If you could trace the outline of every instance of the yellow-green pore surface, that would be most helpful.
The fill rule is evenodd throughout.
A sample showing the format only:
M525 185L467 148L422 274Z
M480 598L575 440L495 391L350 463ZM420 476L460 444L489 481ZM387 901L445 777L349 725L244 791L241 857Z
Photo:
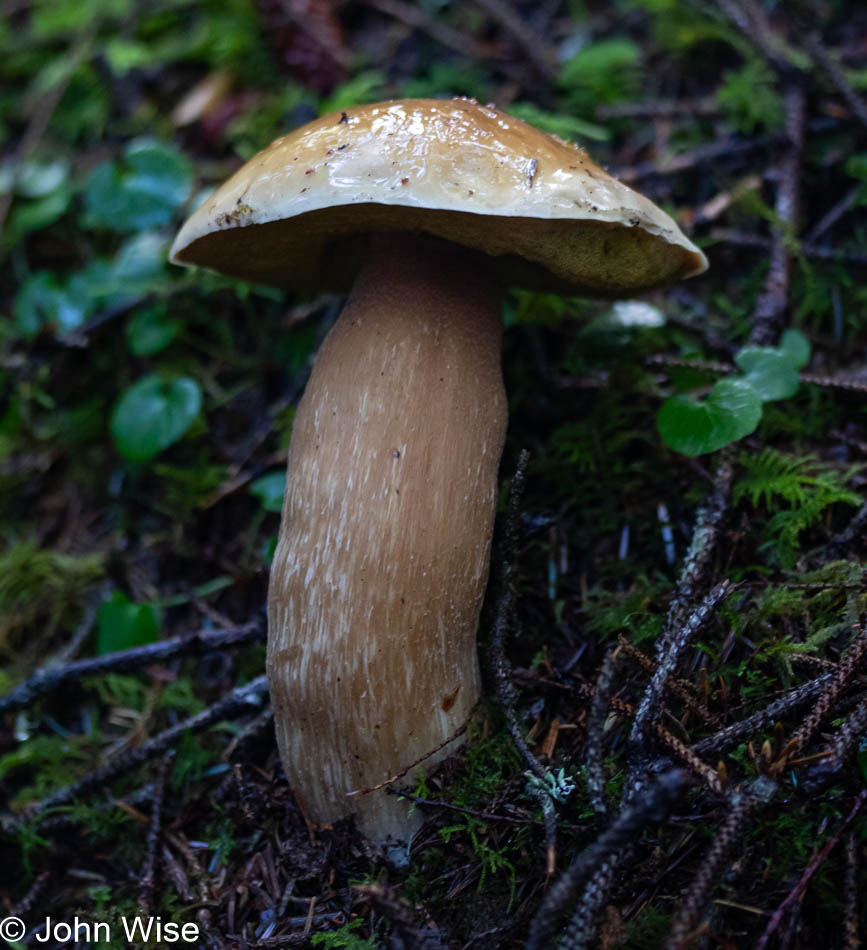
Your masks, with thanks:
M583 150L493 108L465 99L439 100L418 99L366 105L326 116L280 138L248 162L191 216L174 241L172 260L195 264L249 280L290 288L347 289L366 253L368 235L379 232L410 231L456 242L487 254L503 283L567 292L612 296L633 293L703 271L705 258L665 212L594 164Z

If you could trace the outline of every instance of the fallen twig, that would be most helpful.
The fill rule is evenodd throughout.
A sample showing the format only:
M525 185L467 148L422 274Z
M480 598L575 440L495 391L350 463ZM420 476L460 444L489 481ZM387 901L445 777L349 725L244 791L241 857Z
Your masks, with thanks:
M407 950L446 950L448 944L443 933L438 929L430 929L414 921L414 909L394 888L378 883L353 885L354 890L367 896L376 912L390 921L394 932Z
M730 581L724 580L715 585L679 628L673 628L671 635L664 638L664 646L657 658L657 668L641 700L629 738L630 745L638 749L643 749L649 731L661 715L661 701L669 678L673 672L682 653L712 619L716 610L735 587ZM688 566L684 572L685 579L689 573ZM683 580L684 587L689 581Z
M843 215L857 205L864 187L860 183L848 189L842 198L836 202L832 206L807 233L804 240L801 244L801 249L805 255L810 256L808 248L836 223Z
M682 680L671 679L668 684L668 690L674 695L678 697L685 706L707 725L714 726L718 723L718 717L712 715L692 694ZM652 675L656 672L657 664L648 656L628 641L621 633L618 637L618 643L626 655L637 662L644 670Z
M664 773L648 786L644 795L622 811L609 828L602 832L595 842L583 851L551 887L546 898L531 925L526 950L542 950L555 933L559 922L580 889L599 869L605 860L633 842L636 835L648 825L659 824L667 818L684 786L685 776L681 770L671 770Z
M766 777L760 777L745 790L732 793L727 814L701 864L693 876L692 881L676 914L666 945L666 950L679 950L689 945L690 936L697 926L714 884L725 860L740 838L746 823L757 808L770 801L776 791L777 785Z
M584 761L585 765L587 788L591 803L597 815L603 816L607 814L607 807L604 796L603 750L604 726L608 716L617 656L615 652L608 652L604 659L596 680L595 691L590 707L587 722L587 736Z
M619 118L664 118L681 116L692 119L695 115L718 115L722 111L716 97L710 96L705 98L675 100L667 99L595 106L594 114L598 120L607 120Z
M203 629L187 635L172 638L144 646L71 662L63 665L43 667L15 687L11 692L0 698L0 713L26 707L36 699L67 682L105 673L140 669L149 664L172 658L210 652L264 637L264 621L258 619L244 625L216 630Z
M862 945L860 938L858 877L859 863L858 859L859 849L859 842L854 833L849 833L846 838L845 847L846 870L844 884L844 937L843 950L860 950Z
M832 673L825 673L817 678L799 686L756 713L738 722L733 723L723 728L713 735L697 742L691 748L693 752L703 757L718 753L749 735L775 721L781 716L807 702L824 688L831 678Z
M757 345L773 345L779 337L788 305L790 252L787 243L790 233L795 233L797 216L805 119L805 94L800 84L794 84L785 93L786 120L785 125L788 147L779 166L780 180L777 190L775 209L779 224L773 228L769 267L764 289L755 304L750 341Z
M861 617L858 632L838 663L837 670L833 672L819 694L813 708L789 741L792 751L802 751L810 741L821 723L831 712L838 697L849 684L857 669L859 663L867 650L867 615Z
M849 81L841 67L821 43L820 35L814 33L807 37L806 44L809 52L824 70L843 96L853 112L863 124L867 127L867 105Z
M366 0L367 5L386 15L426 34L443 46L471 59L484 58L488 57L491 51L465 34L430 17L421 6L407 3L402 0Z
M867 695L860 701L853 712L844 720L828 744L818 754L823 758L807 775L802 783L806 793L813 794L828 784L839 773L848 757L853 753L857 744L862 740L867 729Z
M847 263L867 265L867 255L814 244L808 241L798 243L799 251L809 258L829 260L837 260ZM747 247L755 247L765 249L770 249L774 243L771 238L760 235L748 233L726 228L715 228L710 231L710 238L726 243Z
M807 866L798 882L789 894L774 912L756 946L756 950L765 950L772 935L779 925L786 910L800 901L811 879L827 858L842 836L857 815L867 798L867 789L863 789L858 795L848 815L828 840L820 851Z
M534 29L514 10L506 0L476 0L477 4L482 8L507 31L542 77L549 81L555 80L557 74L556 55L544 38Z
M505 651L505 637L512 618L514 598L512 576L516 560L519 535L519 505L526 481L526 470L530 454L522 449L511 485L508 513L506 517L504 545L506 550L502 558L495 620L488 652L488 665L495 682L497 697L503 709L507 725L514 742L532 773L542 784L546 780L546 770L538 761L526 743L514 709L517 693L511 681L511 666ZM541 805L546 831L546 866L548 875L552 874L556 865L556 810L549 794L541 788L530 790Z
M500 821L524 826L528 824L543 824L543 822L537 822L529 816L525 818L519 818L471 809L441 800L424 798L404 791L396 791L395 794L402 798L424 806L448 810L486 821Z
M162 819L162 811L166 777L170 761L169 757L165 757L159 765L154 783L154 795L152 801L150 821L148 829L144 864L141 876L137 902L140 915L146 917L150 915L155 881L155 872Z
M121 754L110 763L88 774L78 781L63 787L31 806L18 818L2 823L5 829L28 822L37 822L51 809L68 803L108 783L120 775L158 756L177 743L187 733L201 732L215 723L261 705L267 698L267 677L263 674L245 685L232 691L211 707L163 731L140 745Z

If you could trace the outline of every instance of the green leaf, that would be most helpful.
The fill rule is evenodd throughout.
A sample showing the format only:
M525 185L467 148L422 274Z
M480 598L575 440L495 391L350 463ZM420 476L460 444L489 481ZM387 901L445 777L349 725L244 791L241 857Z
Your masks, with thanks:
M155 606L148 604L135 604L122 592L116 590L111 599L104 601L100 607L97 620L97 654L101 655L151 643L157 640L161 624L161 611Z
M201 392L196 381L188 377L180 377L170 381L152 373L138 381L122 396L113 413L111 421L111 432L119 452L131 462L146 462L181 438L199 412L201 405Z
M784 108L782 99L775 87L775 76L763 61L755 59L736 71L725 72L724 81L717 93L717 101L736 129L750 135L759 127L774 129L782 125L784 117Z
M657 421L660 434L669 447L688 456L695 456L717 450L753 432L761 419L761 397L748 381L737 379L724 379L715 383L704 402L687 395L673 395L662 404Z
M164 304L158 304L138 312L129 321L126 328L127 343L132 354L139 357L151 356L162 350L170 344L180 330L180 321L168 318Z
M591 139L597 141L610 141L612 134L609 129L571 114L547 112L528 102L510 104L509 113L526 122L569 141L580 139Z
M62 216L68 209L72 196L72 190L67 186L63 186L43 197L15 203L10 219L8 238L11 244L19 240L25 234L45 228Z
M844 171L849 176L867 182L867 151L849 156L844 165Z
M67 179L69 174L69 164L64 158L48 162L27 161L18 166L15 176L15 190L17 194L27 198L42 198L61 187Z
M131 237L121 246L112 263L112 277L121 289L131 284L148 285L165 274L166 269L168 244L163 235L153 232L144 232Z
M253 481L249 487L250 492L259 499L264 510L271 512L281 512L286 480L285 470L266 474Z
M735 356L735 362L745 374L746 381L751 384L763 402L787 398L792 396L798 391L799 379L797 368L788 355L778 349L769 347L750 346L742 348Z
M105 43L104 54L113 73L121 76L136 68L151 65L153 61L153 50L147 45L119 37L112 37Z
M151 291L166 276L166 242L162 235L146 231L131 237L121 247L113 261L95 258L61 284L50 271L37 271L24 281L15 299L15 315L20 330L27 336L34 336L45 326L53 327L61 335L77 328L102 307L131 305Z
M65 287L59 284L53 274L47 271L38 271L29 277L21 286L15 300L15 317L21 331L27 336L34 336L46 325L53 325L61 331L69 331L81 325L91 311L92 300L80 285L71 282Z
M808 364L811 354L811 346L804 334L795 329L787 329L782 336L779 349L791 362L796 368L801 369Z
M598 105L613 104L631 99L640 92L641 69L641 48L630 39L623 37L614 37L596 41L584 46L570 59L564 63L557 78L557 85L564 90L572 108L584 114L592 114Z
M367 102L374 101L381 96L386 80L385 74L380 70L373 69L360 72L339 86L327 97L320 102L319 115L329 114Z
M42 40L57 38L69 42L69 36L110 18L124 19L134 15L130 0L55 0L55 2L34 4L30 29L34 38Z
M150 140L136 140L129 145L121 162L105 163L97 167L89 177L85 193L86 208L97 225L118 231L139 231L161 228L169 223L175 210L187 200L192 186L192 173L186 158L170 146Z
M270 564L273 559L276 549L278 541L278 535L273 535L263 542L261 549L261 556L264 563Z

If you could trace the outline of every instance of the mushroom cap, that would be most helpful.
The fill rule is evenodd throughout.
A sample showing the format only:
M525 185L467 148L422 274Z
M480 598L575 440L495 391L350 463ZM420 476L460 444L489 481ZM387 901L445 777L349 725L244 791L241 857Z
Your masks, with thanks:
M583 149L537 129L497 109L468 99L409 99L355 107L320 118L274 141L227 180L185 223L172 246L171 258L175 263L194 264L248 280L288 288L347 289L365 256L369 235L379 232L410 231L452 241L484 253L504 283L560 292L615 296L639 291L704 271L708 261L665 212L594 164Z

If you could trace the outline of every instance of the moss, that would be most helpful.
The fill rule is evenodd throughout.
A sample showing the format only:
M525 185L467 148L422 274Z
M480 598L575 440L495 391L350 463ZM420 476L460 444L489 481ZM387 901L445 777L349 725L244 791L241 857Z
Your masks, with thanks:
M39 626L40 649L47 649L52 637L59 627L71 628L70 617L77 618L83 596L103 574L103 557L99 554L75 555L41 548L33 541L18 541L10 545L0 556L0 654L9 655L20 647L22 631ZM37 646L31 641L27 648Z

